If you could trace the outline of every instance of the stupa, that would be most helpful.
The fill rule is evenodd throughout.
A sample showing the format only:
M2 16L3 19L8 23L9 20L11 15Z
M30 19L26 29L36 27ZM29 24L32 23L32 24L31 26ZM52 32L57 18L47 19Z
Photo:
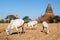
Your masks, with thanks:
M46 9L45 14L40 17L38 17L37 21L40 22L44 21L45 20L46 22L49 17L54 17L55 16L51 7L50 3L48 3L48 5Z

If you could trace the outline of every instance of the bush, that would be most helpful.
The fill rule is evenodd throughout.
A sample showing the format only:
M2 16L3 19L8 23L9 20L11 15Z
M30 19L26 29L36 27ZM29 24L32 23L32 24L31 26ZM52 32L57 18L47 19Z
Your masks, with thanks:
M48 17L50 18L48 19L49 23L53 23L53 22L57 23L60 22L60 16L56 16L52 17Z
M49 23L53 23L53 18L51 17L49 17L48 21Z
M1 18L0 23L4 23L4 20L2 19Z
M26 16L22 19L26 22L24 23L27 23L32 20L28 17L30 16Z

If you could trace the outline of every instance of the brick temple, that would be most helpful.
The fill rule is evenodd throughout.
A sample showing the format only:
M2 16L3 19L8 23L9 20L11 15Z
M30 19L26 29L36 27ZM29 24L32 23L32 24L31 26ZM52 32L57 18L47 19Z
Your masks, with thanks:
M46 9L45 14L40 17L38 17L37 21L40 22L44 21L45 20L46 22L49 17L54 17L55 15L54 14L51 6L49 2L48 5Z

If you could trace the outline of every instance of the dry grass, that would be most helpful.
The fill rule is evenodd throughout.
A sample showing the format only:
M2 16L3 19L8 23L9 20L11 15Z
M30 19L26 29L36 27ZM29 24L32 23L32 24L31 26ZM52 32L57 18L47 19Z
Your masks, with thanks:
M5 31L4 31L7 27L8 24L6 23L2 23L4 24L0 23L0 40L60 40L60 23L49 23L49 27L50 33L48 34L44 34L46 33L41 32L42 26L41 24L37 24L36 29L30 30L32 29L27 29L26 23L24 26L25 32L26 33L19 34L19 35L15 32L18 32L14 29L12 30L13 34L8 36L7 35ZM19 28L20 33L21 32L21 28Z

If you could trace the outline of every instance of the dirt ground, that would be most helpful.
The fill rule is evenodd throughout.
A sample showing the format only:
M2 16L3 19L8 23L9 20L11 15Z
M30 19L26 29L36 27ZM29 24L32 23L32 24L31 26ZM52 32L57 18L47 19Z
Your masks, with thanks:
M42 24L41 23L37 24L38 25L34 27L37 27L35 29L31 29L27 28L27 25L25 23L24 28L25 33L22 33L18 35L16 30L14 29L16 28L13 29L11 35L7 36L6 32L5 31L6 27L7 28L8 23L0 23L0 40L60 40L60 23L49 23L49 34L45 34L45 33L40 31L42 31ZM19 32L21 32L21 30L23 29L19 28Z

